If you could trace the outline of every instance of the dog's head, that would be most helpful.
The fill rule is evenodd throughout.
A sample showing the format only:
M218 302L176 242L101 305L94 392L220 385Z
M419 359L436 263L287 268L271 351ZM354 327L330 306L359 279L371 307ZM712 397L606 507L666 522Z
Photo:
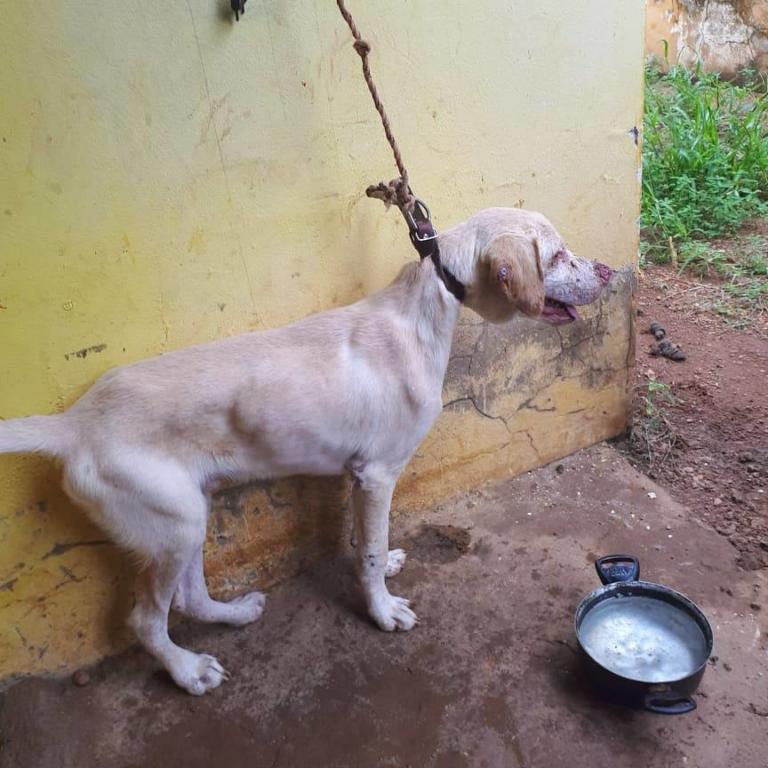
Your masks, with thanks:
M447 245L457 246L461 255L452 259L457 271L466 279L466 305L491 322L505 322L518 313L557 325L566 324L578 319L577 306L588 304L596 300L611 278L612 270L605 265L574 256L550 222L540 214L519 209L494 208L483 211L447 233Z

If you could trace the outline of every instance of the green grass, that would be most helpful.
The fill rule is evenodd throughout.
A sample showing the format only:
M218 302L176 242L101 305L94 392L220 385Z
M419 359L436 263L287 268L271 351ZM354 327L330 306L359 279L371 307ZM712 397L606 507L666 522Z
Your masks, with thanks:
M667 250L669 238L678 243L733 234L746 219L768 215L768 80L753 75L740 85L721 80L717 75L675 67L667 75L649 67L646 72L643 161L642 224L647 237L646 250L650 255Z
M654 419L659 417L662 410L660 404L672 404L676 403L676 399L672 393L670 387L666 384L656 380L651 377L643 387L645 391L643 397L644 411L647 418Z
M665 74L650 66L646 71L643 160L641 269L649 262L675 262L681 269L701 278L718 278L718 300L710 303L710 309L732 323L743 323L745 314L768 311L768 237L738 235L740 227L749 219L768 217L768 78L746 72L741 85L721 80L718 75L675 67Z
M758 235L735 238L727 243L727 247L704 241L689 241L681 244L679 248L680 269L689 271L701 278L715 276L733 280L755 277L765 277L768 273L768 244Z
M630 450L637 456L651 469L663 463L674 450L685 444L675 432L665 414L666 406L676 404L678 401L667 384L651 378L645 384L639 385L640 395L636 401L636 406L629 438Z
M687 271L700 278L717 277L723 281L724 300L714 307L715 311L729 321L738 322L740 313L756 309L765 309L768 305L768 242L756 235L736 238L723 247L703 241L691 241L681 244L679 249L680 271Z

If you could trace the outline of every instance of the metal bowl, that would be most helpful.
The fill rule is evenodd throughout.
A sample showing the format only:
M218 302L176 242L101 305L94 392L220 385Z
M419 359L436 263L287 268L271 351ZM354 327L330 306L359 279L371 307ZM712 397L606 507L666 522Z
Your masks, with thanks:
M592 681L604 694L622 703L664 714L680 714L694 710L696 705L691 695L698 687L713 647L713 634L709 623L700 608L682 594L662 585L639 580L640 565L636 558L625 555L612 555L598 560L595 564L598 575L604 585L582 600L575 614L575 632Z

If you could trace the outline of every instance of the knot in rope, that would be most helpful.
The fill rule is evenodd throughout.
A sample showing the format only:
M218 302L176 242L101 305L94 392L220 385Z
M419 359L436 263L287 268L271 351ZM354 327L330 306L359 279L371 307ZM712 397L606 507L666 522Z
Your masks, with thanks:
M381 200L388 209L392 204L413 214L415 199L411 192L406 178L399 177L387 183L382 181L375 185L370 185L366 190L366 195L370 198Z
M362 58L364 58L370 53L371 49L370 43L363 39L355 40L353 47Z

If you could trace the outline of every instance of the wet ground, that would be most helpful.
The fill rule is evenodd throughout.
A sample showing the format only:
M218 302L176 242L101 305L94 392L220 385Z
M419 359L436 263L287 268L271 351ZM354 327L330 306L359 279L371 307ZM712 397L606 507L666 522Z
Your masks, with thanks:
M4 693L0 712L1 768L115 768L167 766L245 768L373 766L528 768L607 766L612 768L713 767L765 768L768 763L768 584L765 571L742 571L736 564L738 553L728 540L702 524L609 446L600 446L512 481L496 483L424 513L422 520L395 520L392 543L410 551L407 567L391 584L392 592L410 597L422 623L410 634L384 634L367 622L347 558L322 565L271 591L263 620L243 630L182 624L174 632L179 643L218 655L233 678L212 694L198 700L177 690L147 655L133 650L90 670L91 684L79 688L67 680L27 679ZM664 717L612 707L595 696L579 667L572 626L575 605L597 584L592 564L597 555L626 550L641 557L644 576L682 590L703 607L715 630L715 650L697 697L698 710L686 716Z

